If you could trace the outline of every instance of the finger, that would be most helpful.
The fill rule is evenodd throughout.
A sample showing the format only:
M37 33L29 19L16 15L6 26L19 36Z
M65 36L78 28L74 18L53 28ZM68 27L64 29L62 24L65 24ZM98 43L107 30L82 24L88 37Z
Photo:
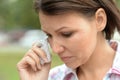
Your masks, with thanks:
M41 69L40 58L39 56L35 54L32 50L29 50L29 54L26 54L30 57L36 62L37 68L39 71Z
M32 46L36 46L40 48L41 48L42 44L38 41L35 41L32 45Z
M18 64L18 68L19 70L24 69L29 69L27 68L31 67L33 71L37 71L36 66L36 64L34 60L28 56L24 57Z
M32 48L33 52L34 52L41 58L46 62L48 62L47 56L44 51L40 48L36 47L38 46L33 46Z

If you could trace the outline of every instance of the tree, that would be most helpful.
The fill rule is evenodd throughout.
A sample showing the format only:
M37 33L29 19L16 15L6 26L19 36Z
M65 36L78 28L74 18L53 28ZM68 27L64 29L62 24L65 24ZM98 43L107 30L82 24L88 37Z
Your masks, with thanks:
M38 17L37 12L36 14L33 8L33 0L1 0L0 3L0 30L3 29L8 30L22 28L29 29L40 28L39 20ZM119 6L120 6L119 3L120 5L120 0L116 0L118 5Z
M0 29L4 29L9 30L16 28L26 28L28 29L33 28L31 29L36 28L40 28L39 20L38 17L37 12L36 14L33 8L33 1L31 0L1 0L0 5Z

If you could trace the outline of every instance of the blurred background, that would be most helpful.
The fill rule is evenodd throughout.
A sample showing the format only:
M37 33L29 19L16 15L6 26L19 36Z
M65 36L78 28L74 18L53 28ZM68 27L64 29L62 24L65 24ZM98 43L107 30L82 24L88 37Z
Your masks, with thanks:
M31 46L31 45L35 40L39 40L40 38L39 34L41 33L40 28L39 20L38 17L37 13L35 13L33 6L33 0L0 0L0 80L19 80L18 71L17 73L16 65L24 55ZM57 65L62 64L62 63L58 57L54 54L51 55L53 55L53 59L52 66L53 67ZM120 41L120 36L117 31L114 36L114 39ZM120 4L120 0L116 0L118 7Z

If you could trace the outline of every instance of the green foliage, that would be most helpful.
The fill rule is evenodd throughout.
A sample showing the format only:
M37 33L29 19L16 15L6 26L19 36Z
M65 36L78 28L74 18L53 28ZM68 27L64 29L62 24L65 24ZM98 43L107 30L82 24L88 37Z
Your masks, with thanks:
M17 29L21 28L34 29L34 28L37 29L35 28L39 29L40 27L38 16L37 12L36 14L33 8L33 0L0 0L0 31L1 29L10 30L14 29L18 28ZM116 0L118 5L119 7L120 5L120 0Z
M26 29L35 28L40 28L39 20L38 17L37 12L36 14L33 8L33 0L1 0L0 5L0 29L5 29L9 30L15 28L28 28Z
M0 80L19 80L19 75L17 71L16 64L21 60L24 55L24 53L27 51L25 50L21 51L23 50L19 51L11 51L7 50L9 51L5 50L7 51L1 51L0 49ZM62 64L62 63L58 57L58 56L54 54L52 58L53 59L52 63L52 67Z
M119 8L120 6L120 0L116 0L116 2L118 6Z

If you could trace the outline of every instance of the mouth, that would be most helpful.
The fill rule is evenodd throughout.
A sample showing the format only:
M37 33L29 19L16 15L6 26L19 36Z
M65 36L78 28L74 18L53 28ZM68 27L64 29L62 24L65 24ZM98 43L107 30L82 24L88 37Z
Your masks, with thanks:
M71 56L64 56L66 57L61 57L61 60L66 63L69 62L71 62L72 58Z

